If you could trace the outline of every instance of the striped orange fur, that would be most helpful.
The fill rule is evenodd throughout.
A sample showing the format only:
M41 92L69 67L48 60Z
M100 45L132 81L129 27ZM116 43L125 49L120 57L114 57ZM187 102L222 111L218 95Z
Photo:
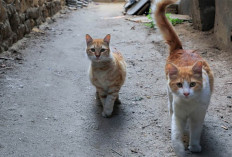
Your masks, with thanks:
M90 37L87 33L86 38L87 47L86 52L88 56L88 57L91 61L91 63L89 71L89 75L91 83L96 87L96 94L98 98L100 98L103 108L102 116L105 117L110 117L113 111L113 109L115 102L120 102L119 97L119 92L121 87L124 83L126 76L126 64L121 53L117 51L113 52L112 53L109 44L110 46L110 37L109 33L104 39L92 39L91 35Z

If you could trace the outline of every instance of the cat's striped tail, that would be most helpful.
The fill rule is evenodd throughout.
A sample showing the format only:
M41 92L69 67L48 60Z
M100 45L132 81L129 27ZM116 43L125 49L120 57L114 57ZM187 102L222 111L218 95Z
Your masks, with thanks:
M160 2L156 3L156 10L154 16L155 14L156 23L160 30L165 40L170 47L170 52L171 54L174 50L181 49L182 49L182 45L176 33L173 28L171 23L168 20L165 15L165 10L167 6L174 3L178 1L179 0L161 0Z

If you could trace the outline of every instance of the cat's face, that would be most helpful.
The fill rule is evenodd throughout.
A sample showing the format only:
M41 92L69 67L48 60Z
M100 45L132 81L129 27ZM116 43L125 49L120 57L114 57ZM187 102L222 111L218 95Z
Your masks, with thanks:
M87 48L86 51L87 54L89 59L92 61L96 62L105 61L109 60L111 56L110 55L110 50L109 46L110 40L110 34L106 35L104 39L92 39L92 37L91 36L87 34L86 37Z
M178 67L170 63L166 65L167 71L168 69L169 81L169 86L173 93L179 97L186 100L194 98L197 98L202 88L202 63L201 61L197 61L193 66L187 67Z

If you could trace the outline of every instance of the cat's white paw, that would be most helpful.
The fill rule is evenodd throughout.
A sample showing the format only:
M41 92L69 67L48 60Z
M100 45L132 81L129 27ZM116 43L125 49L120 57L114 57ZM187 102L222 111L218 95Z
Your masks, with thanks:
M173 140L172 143L173 143L173 147L175 152L178 157L185 157L185 149L183 143L180 141Z
M192 152L201 152L201 146L199 145L191 145L187 148Z
M103 117L106 118L107 118L111 117L112 113L113 112L109 112L103 111L102 114Z

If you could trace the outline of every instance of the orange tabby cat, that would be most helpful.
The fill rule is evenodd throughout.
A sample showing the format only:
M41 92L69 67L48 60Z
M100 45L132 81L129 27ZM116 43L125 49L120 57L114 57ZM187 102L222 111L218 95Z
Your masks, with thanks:
M103 108L102 116L104 117L108 117L112 114L115 101L119 102L120 104L119 97L119 91L125 80L126 76L126 64L120 52L111 52L109 44L110 44L110 37L109 33L104 39L92 39L90 35L87 34L86 37L87 48L86 50L88 57L91 61L91 65L89 71L89 75L91 83L96 87L96 92L97 98L100 98Z
M172 125L171 127L172 131L171 135L172 143L174 149L177 155L182 157L185 156L184 147L182 140L183 134L183 130L188 120L189 122L190 137L189 146L189 150L193 152L201 152L200 139L202 127L207 109L209 104L211 95L213 90L213 84L214 80L212 71L206 61L198 54L196 50L184 50L180 41L172 26L167 19L165 15L165 10L167 5L171 4L176 2L178 0L162 0L157 3L155 15L156 22L165 40L170 47L170 52L166 65L165 69L167 81L167 89L169 101L169 110L172 120Z

